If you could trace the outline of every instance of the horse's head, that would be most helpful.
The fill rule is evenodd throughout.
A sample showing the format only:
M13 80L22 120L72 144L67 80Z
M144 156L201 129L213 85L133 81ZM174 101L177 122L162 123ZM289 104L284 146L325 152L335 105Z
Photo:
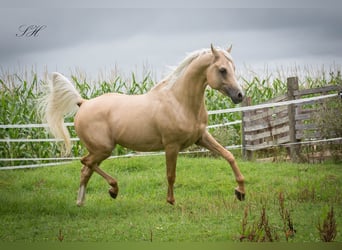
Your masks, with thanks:
M232 47L228 48L227 51L219 50L215 49L211 44L211 51L213 55L212 63L207 70L207 80L210 87L219 91L225 95L229 96L235 104L242 102L244 95L243 91L241 87L238 83L235 76L235 68L234 64L230 55L231 49Z

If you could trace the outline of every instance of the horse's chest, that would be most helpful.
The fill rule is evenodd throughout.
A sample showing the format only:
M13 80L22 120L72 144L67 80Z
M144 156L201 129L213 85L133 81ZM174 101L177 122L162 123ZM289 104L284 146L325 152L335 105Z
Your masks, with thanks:
M171 109L167 108L161 110L158 117L158 125L160 133L162 136L162 140L164 143L164 145L170 143L176 143L180 145L184 148L193 144L202 136L206 129L207 121L207 115L204 109L199 112L192 112L188 110L181 106L177 106Z
M199 123L198 124L194 124L186 126L178 126L173 128L168 135L168 141L178 142L181 146L183 148L190 146L199 140L199 139L203 134L205 132L206 126L205 124Z
M184 136L184 140L182 144L182 147L185 148L190 146L197 142L201 137L205 131L205 129L202 129L198 128L193 130Z

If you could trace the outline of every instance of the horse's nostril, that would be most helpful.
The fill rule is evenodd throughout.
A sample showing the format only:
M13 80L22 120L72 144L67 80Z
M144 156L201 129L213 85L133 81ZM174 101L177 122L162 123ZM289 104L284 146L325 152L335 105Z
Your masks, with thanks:
M243 101L244 97L244 96L243 92L236 92L236 93L232 99L235 104L237 104Z

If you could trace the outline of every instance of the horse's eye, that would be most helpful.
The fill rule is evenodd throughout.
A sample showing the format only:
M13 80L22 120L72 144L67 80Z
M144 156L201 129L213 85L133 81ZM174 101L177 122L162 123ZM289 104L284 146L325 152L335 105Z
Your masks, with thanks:
M219 71L224 77L227 73L227 72L226 68L222 67L220 69L219 67Z

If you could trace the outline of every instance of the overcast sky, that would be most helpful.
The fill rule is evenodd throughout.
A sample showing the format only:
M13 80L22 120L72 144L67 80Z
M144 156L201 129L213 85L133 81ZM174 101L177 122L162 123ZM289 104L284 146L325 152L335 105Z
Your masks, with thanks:
M14 72L20 68L34 66L40 71L46 68L50 71L59 71L69 76L77 67L95 79L100 71L108 71L116 65L125 74L131 71L141 71L145 64L159 79L166 72L169 65L175 65L186 56L187 52L209 47L211 43L223 47L233 44L232 55L239 69L247 67L257 70L267 67L271 70L277 67L299 66L342 65L342 7L328 3L324 8L318 8L315 4L290 8L222 8L221 1L213 1L218 3L217 8L206 8L201 5L202 1L197 1L198 5L183 5L187 8L163 8L159 5L143 6L146 8L76 8L62 8L0 9L0 68ZM30 36L30 32L23 33L31 24L42 28ZM82 7L94 7L86 4Z

